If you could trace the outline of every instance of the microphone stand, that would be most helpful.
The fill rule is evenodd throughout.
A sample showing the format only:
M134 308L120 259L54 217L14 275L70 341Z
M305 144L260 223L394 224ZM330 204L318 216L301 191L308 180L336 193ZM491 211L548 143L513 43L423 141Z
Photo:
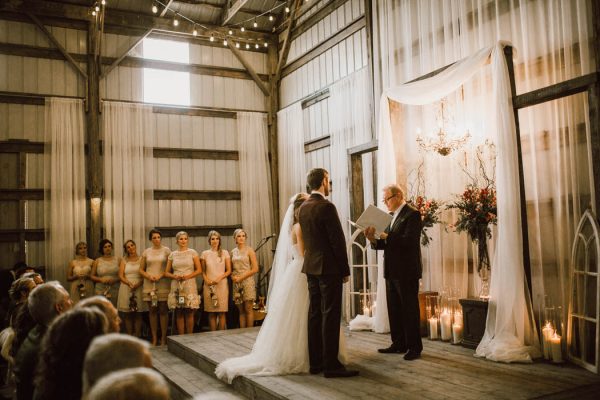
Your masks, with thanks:
M272 234L262 238L258 243L255 248L255 253L259 253L258 252L264 245L268 243L269 240L276 236L275 234ZM268 270L263 272L262 276L260 276L260 272L256 284L258 293L263 293L260 289L262 284L264 280L268 275L272 266Z

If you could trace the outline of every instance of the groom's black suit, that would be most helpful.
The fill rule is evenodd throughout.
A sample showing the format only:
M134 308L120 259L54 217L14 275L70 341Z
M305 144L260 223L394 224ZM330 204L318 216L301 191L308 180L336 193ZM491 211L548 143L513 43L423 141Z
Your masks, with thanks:
M313 193L302 205L299 212L299 221L305 248L304 261L302 271L307 274L310 303L308 319L308 332L309 356L311 371L323 370L326 372L339 370L344 368L338 359L341 309L343 278L350 274L343 231L335 206L318 193Z
M379 239L372 245L375 249L384 250L384 276L386 280L386 296L392 343L392 348L411 351L419 355L422 350L422 343L420 334L419 305L418 300L419 280L422 274L422 268L420 247L421 225L421 217L419 211L405 203L391 226L386 229L387 236L385 240Z

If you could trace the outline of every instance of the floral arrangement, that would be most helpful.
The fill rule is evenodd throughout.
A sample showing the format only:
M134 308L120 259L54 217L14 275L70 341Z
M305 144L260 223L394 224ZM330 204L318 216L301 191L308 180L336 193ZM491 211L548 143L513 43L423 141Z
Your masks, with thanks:
M424 246L428 246L432 239L427 233L427 229L433 227L434 224L441 223L440 216L442 209L441 207L442 203L434 199L429 199L424 196L416 196L416 197L407 201L411 205L417 209L420 213L422 222L421 243Z

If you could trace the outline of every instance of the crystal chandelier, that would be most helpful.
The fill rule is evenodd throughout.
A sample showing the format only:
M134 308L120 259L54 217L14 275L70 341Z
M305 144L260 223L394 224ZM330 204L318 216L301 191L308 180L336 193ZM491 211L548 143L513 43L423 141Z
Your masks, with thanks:
M416 140L420 147L427 151L434 151L443 156L447 156L453 151L461 147L468 141L471 136L468 130L463 136L449 141L447 129L454 126L453 118L448 116L446 109L448 107L446 99L442 99L439 104L439 108L436 117L438 124L437 132L434 132L438 139L428 138L426 139L422 137L419 130Z

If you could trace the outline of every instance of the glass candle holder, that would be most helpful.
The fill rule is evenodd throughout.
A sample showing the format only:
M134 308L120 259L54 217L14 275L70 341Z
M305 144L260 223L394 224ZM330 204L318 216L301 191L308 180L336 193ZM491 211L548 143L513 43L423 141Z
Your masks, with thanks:
M441 336L440 319L440 296L438 295L426 296L426 309L428 325L428 336L430 340L439 340Z

